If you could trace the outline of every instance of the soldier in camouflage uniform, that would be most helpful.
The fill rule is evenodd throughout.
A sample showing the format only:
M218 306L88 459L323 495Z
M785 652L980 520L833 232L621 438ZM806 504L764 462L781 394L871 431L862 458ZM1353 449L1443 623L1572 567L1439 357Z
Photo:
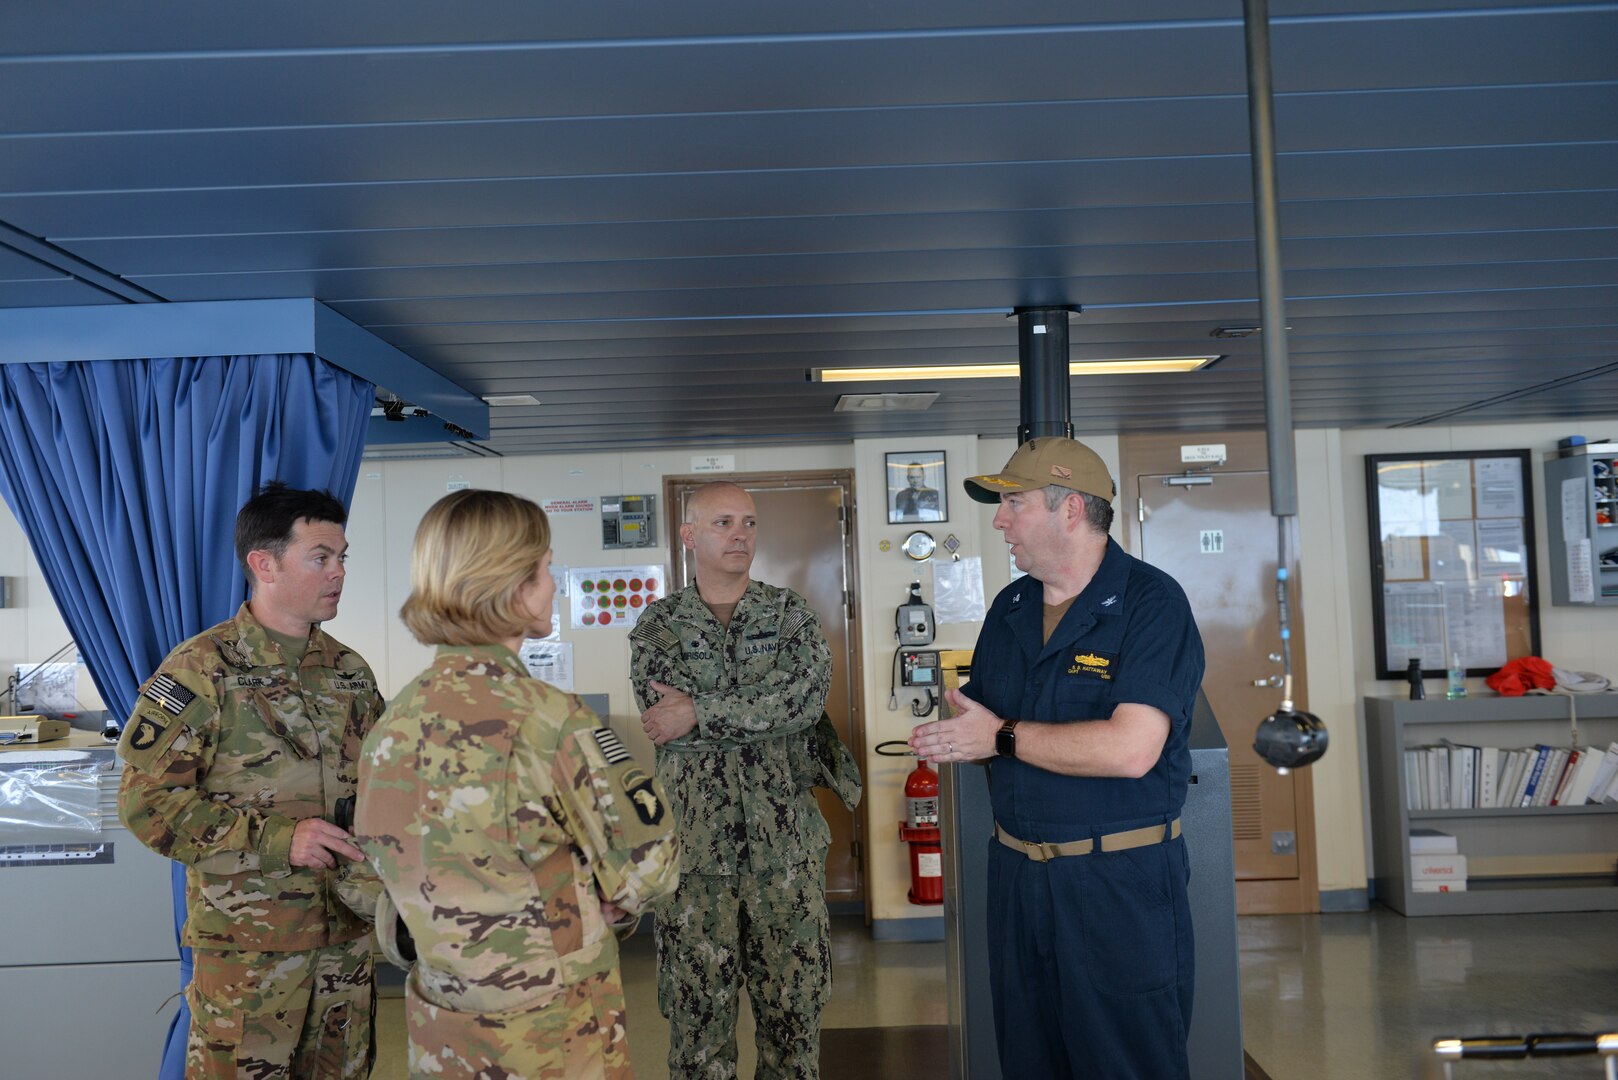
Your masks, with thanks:
M686 857L679 891L656 909L659 1005L670 1023L669 1071L672 1077L731 1078L737 1070L735 1027L741 984L746 983L757 1026L758 1078L818 1077L820 1015L831 988L829 928L824 892L824 863L830 833L810 787L821 780L814 733L830 686L831 658L816 615L797 593L750 580L757 517L752 498L738 486L719 482L693 492L681 530L682 543L695 554L696 584L649 606L631 633L632 683L644 710L643 726L657 748L657 771L672 800Z
M615 925L627 929L651 900L675 889L680 853L662 789L582 701L530 676L517 654L523 638L549 634L554 589L546 518L534 502L500 492L467 489L442 498L422 520L414 545L411 595L400 614L419 641L438 646L434 662L397 697L365 742L360 766L359 841L387 885L379 923L384 953L411 972L406 991L409 1074L412 1078L534 1080L631 1077ZM399 954L392 931L395 907L414 940L415 965Z
M193 949L194 974L186 993L191 1015L186 1070L187 1078L359 1078L368 1074L372 1045L373 987L369 929L380 888L345 831L329 821L338 801L353 793L361 740L383 709L375 678L362 659L323 631L319 624L335 615L343 578L345 508L330 495L271 484L249 500L238 516L235 545L254 592L234 617L179 645L144 686L119 743L125 766L119 800L120 818L133 835L160 854L187 865L187 916L182 942Z

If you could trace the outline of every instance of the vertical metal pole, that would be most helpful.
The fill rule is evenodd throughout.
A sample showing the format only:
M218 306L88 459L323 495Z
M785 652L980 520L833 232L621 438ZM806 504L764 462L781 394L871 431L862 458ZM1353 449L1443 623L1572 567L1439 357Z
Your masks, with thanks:
M1244 0L1252 168L1259 268L1265 404L1272 513L1279 517L1296 515L1296 466L1293 436L1277 204L1274 127L1267 0Z
M1019 445L1034 437L1049 436L1072 437L1073 429L1071 423L1068 320L1072 305L1014 309L1018 320L1020 420L1017 436Z

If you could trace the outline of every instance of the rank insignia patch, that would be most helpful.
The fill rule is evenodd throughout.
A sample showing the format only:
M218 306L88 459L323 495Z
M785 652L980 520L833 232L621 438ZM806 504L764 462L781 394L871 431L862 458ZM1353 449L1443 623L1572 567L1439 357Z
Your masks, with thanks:
M609 765L617 765L632 758L615 732L605 727L600 727L593 730L592 734L605 759Z
M179 683L171 676L165 673L159 673L148 684L143 692L144 696L160 705L165 711L179 717L197 696Z

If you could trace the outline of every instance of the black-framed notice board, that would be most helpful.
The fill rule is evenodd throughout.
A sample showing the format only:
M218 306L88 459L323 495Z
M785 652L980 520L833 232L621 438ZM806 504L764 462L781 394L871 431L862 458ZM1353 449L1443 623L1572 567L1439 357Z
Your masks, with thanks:
M1404 678L1411 658L1420 656L1424 677L1442 677L1454 652L1471 676L1490 675L1511 659L1539 654L1540 641L1535 573L1531 458L1529 450L1491 450L1366 456L1366 467L1377 672L1378 679Z

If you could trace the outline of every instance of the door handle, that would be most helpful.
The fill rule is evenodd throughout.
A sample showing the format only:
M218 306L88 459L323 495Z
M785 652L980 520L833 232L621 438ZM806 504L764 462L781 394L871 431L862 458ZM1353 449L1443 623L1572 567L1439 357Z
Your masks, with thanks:
M1251 685L1255 687L1271 687L1278 688L1282 686L1283 682L1282 676L1278 675L1272 675L1265 678L1253 679Z

